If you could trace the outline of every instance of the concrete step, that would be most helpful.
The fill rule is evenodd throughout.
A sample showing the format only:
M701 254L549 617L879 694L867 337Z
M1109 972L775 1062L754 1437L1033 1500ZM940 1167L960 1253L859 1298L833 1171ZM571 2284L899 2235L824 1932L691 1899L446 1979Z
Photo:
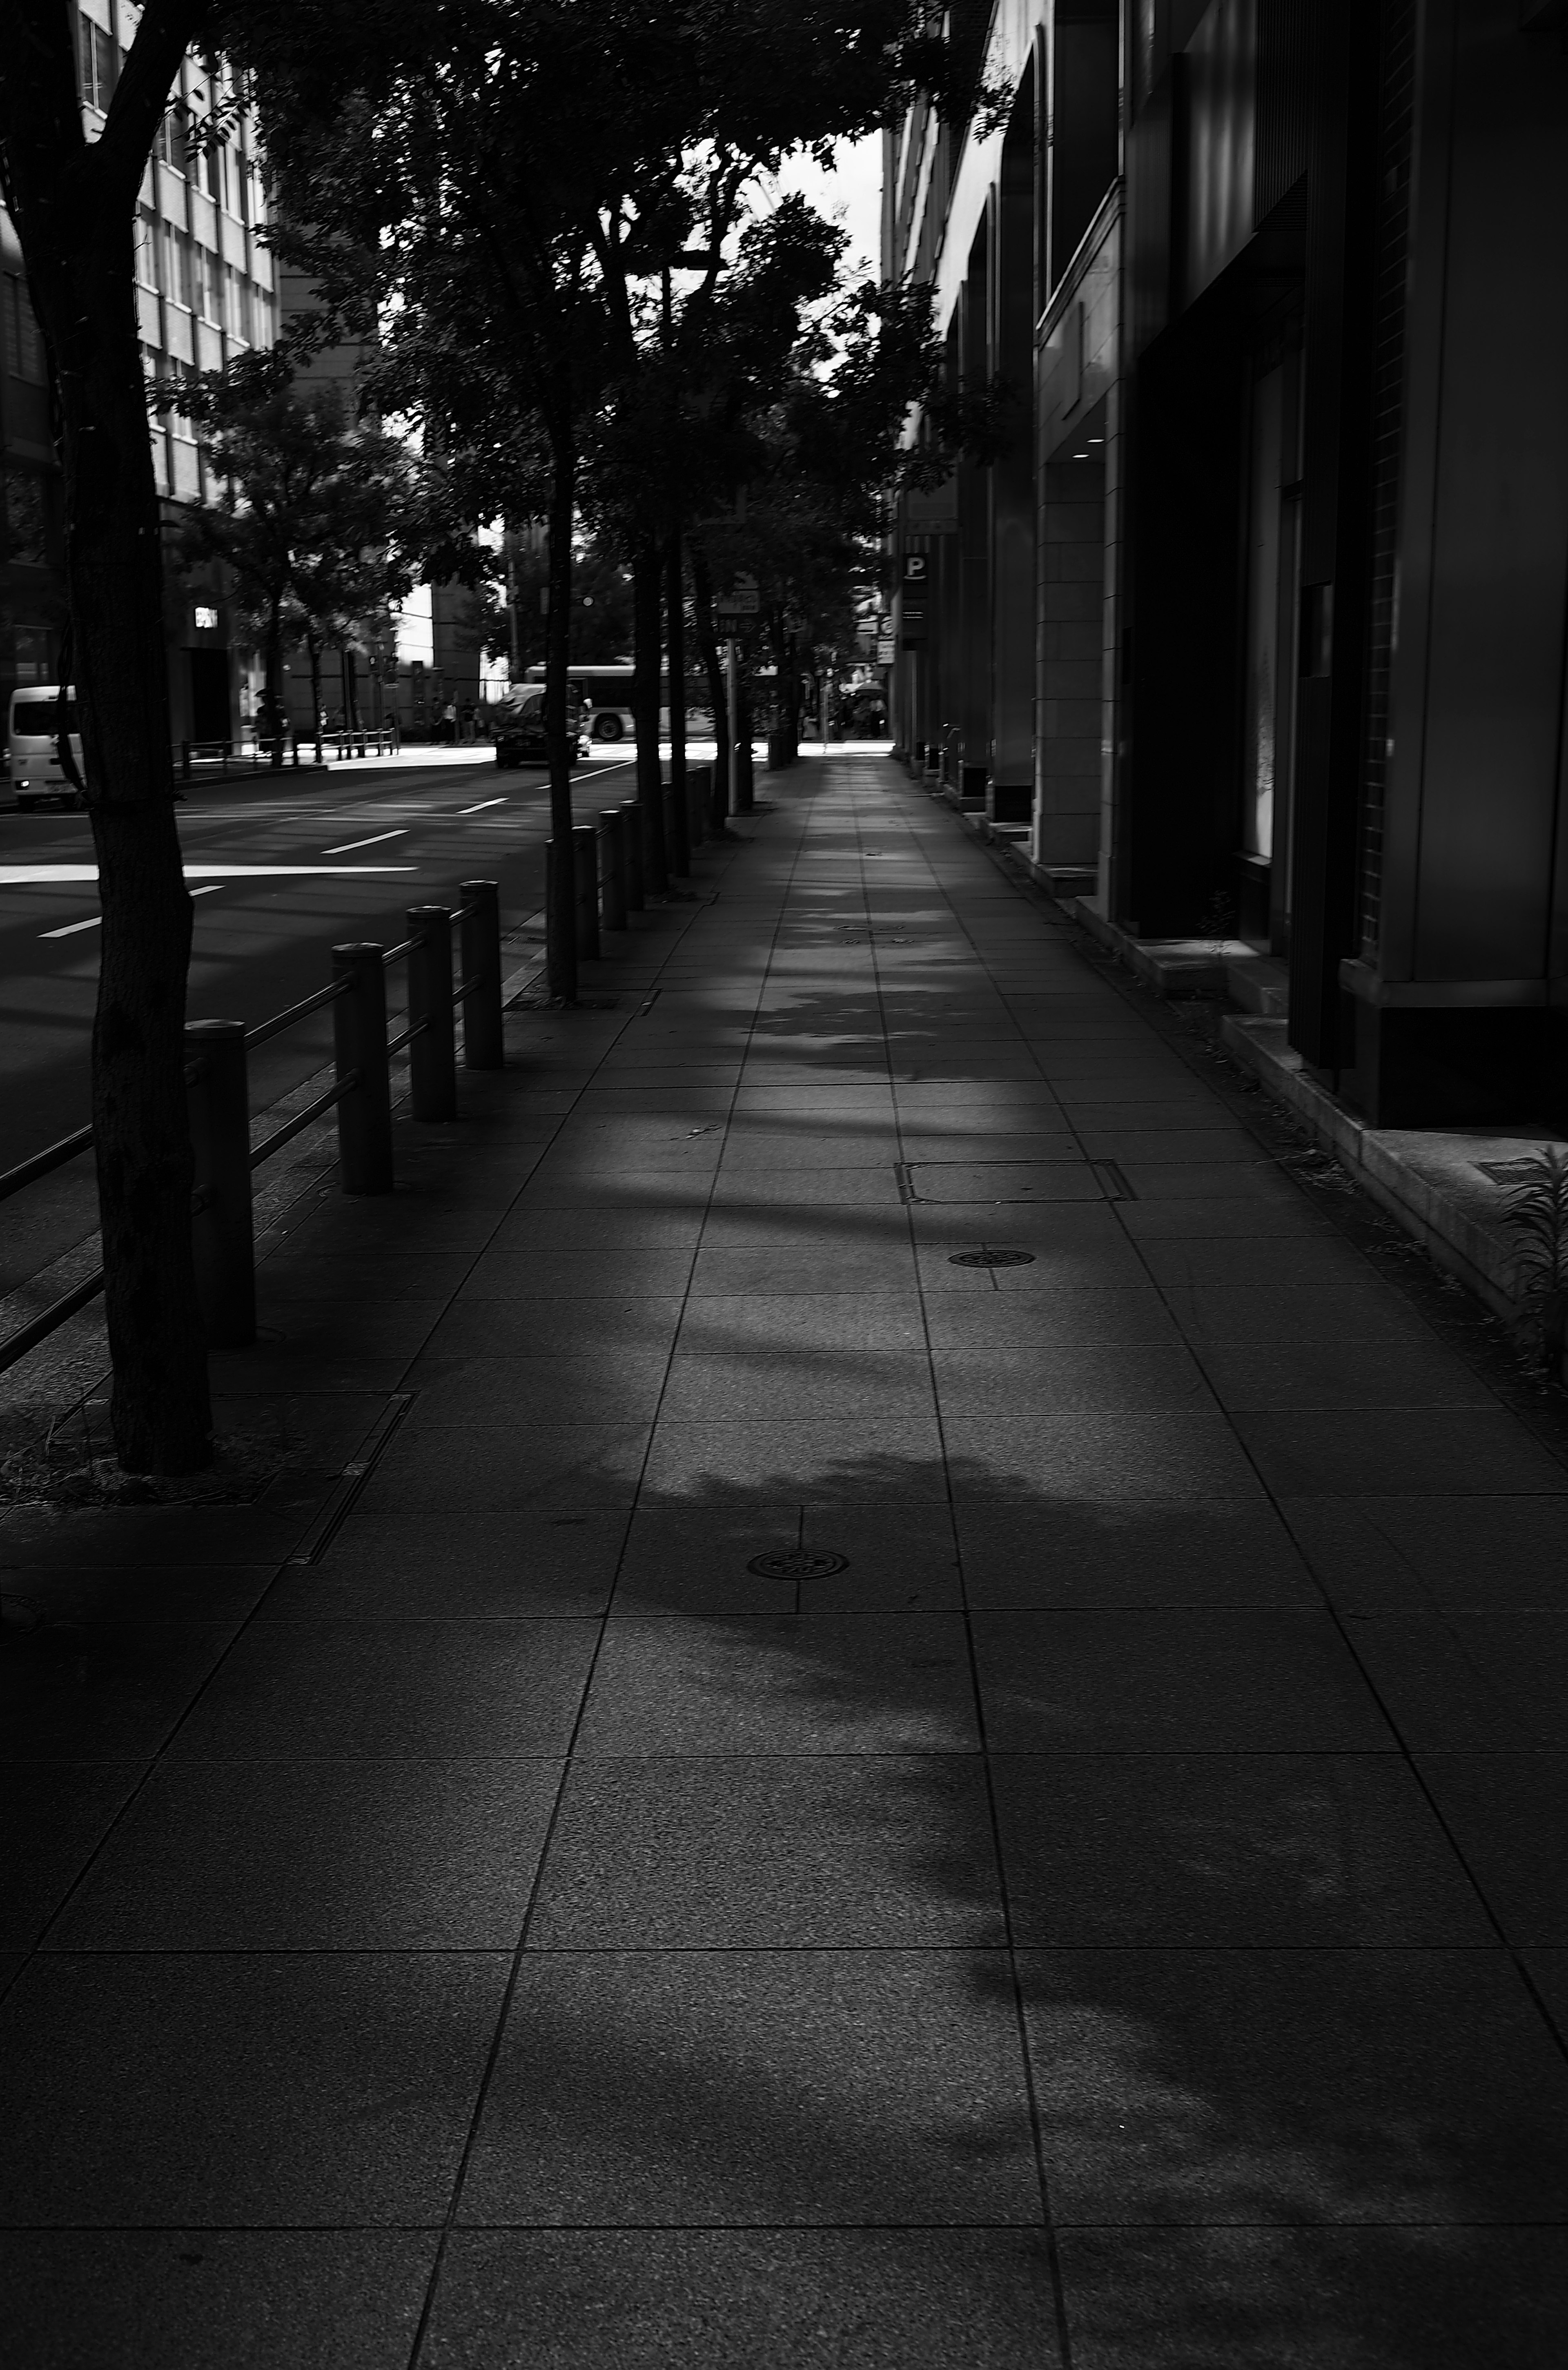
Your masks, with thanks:
M1230 1001L1241 1009L1265 1018L1282 1018L1288 1012L1288 969L1282 958L1255 954L1226 961L1224 984Z

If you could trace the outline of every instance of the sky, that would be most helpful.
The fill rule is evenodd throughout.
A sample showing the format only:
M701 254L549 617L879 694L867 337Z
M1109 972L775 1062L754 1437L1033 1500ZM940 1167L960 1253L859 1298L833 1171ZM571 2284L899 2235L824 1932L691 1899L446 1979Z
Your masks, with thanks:
M860 142L841 144L836 152L835 170L825 174L807 158L790 158L778 178L780 193L800 192L830 219L841 219L852 240L845 260L860 274L875 277L880 270L881 137L874 134Z

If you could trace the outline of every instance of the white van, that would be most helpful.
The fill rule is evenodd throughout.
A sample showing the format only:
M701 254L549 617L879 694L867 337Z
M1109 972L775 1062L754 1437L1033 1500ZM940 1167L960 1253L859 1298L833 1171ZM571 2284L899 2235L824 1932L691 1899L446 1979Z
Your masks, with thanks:
M17 689L12 695L8 722L9 772L18 810L29 811L47 801L57 800L75 807L83 803L60 764L57 742L61 693L58 685L38 685ZM71 750L79 776L82 769L82 746L75 709L74 690L66 693L66 719Z

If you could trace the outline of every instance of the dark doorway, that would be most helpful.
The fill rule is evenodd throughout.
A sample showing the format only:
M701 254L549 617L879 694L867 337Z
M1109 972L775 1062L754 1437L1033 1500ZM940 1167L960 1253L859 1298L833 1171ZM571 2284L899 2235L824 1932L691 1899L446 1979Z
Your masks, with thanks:
M228 742L231 737L230 673L229 652L217 647L190 650L189 653L193 740Z

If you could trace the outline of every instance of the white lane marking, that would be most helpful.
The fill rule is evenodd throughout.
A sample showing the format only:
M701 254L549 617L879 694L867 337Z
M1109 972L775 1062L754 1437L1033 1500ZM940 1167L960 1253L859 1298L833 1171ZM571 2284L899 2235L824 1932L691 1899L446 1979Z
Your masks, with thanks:
M193 889L190 892L192 898L212 893L217 893L224 884L220 882Z
M375 835L323 851L323 855L331 856L351 852L360 848L383 843L395 837L407 834L407 827L399 827Z
M183 866L185 879L345 876L349 877L413 872L419 868L403 865L368 865L354 867L328 864L298 865L282 864L274 865L208 862ZM96 883L98 876L96 864L0 866L0 888L41 884Z
M40 934L40 939L54 939L63 938L101 926L102 915L98 915Z
M459 818L471 815L506 802L505 794L456 812Z

